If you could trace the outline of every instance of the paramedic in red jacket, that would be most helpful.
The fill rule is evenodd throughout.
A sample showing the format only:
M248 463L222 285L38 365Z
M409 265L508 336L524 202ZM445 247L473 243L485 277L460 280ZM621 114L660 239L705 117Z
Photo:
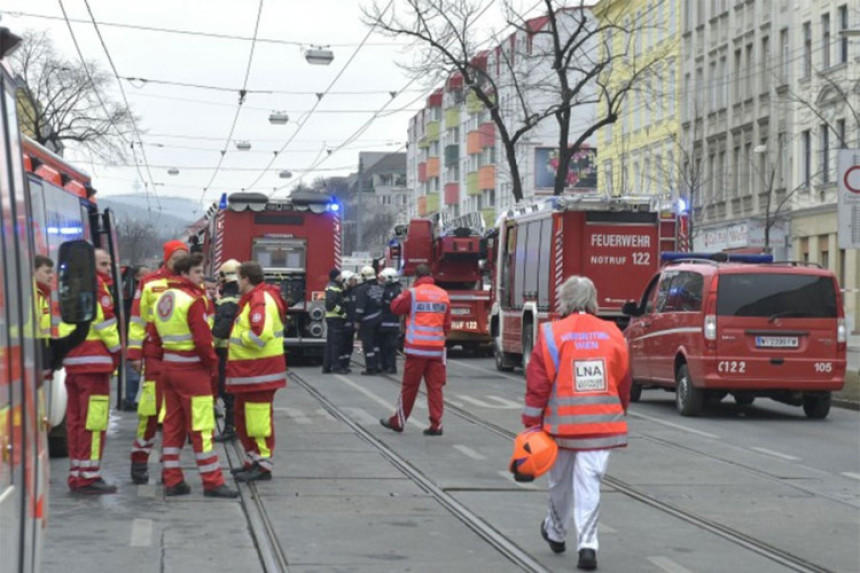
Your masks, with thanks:
M442 435L443 397L442 388L446 382L445 341L451 326L451 314L449 297L446 291L436 286L427 264L419 264L415 272L416 280L412 288L405 290L392 301L390 307L394 314L407 315L404 351L406 357L401 392L395 414L379 421L383 426L397 432L402 432L411 412L423 377L426 383L430 425L423 433L429 436Z
M611 449L627 445L626 413L629 401L631 377L627 343L615 323L597 318L597 293L591 279L572 275L560 288L561 320L540 324L538 339L526 372L527 387L522 422L527 427L540 426L554 438L559 448L557 460L549 472L549 509L541 527L541 534L555 554L565 552L565 537L572 517L577 531L578 569L596 570L597 536L600 501L600 485L605 474Z

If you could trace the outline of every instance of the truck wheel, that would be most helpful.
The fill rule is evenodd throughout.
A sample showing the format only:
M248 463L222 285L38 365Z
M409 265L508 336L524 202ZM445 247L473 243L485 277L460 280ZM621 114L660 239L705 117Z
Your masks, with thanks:
M634 381L631 386L630 391L630 402L638 403L640 401L643 388L642 389L642 385Z
M495 363L497 370L507 372L512 371L514 367L512 362L506 352L502 351L498 339L494 339L493 344L493 352Z
M823 419L828 416L831 405L831 392L822 392L820 393L812 393L804 394L803 399L803 409L806 415L810 419Z
M533 335L531 324L526 325L527 330L523 333L523 346L522 365L524 372L527 368L530 361L534 346Z
M688 368L686 364L682 364L678 370L676 377L676 408L681 415L693 417L699 415L702 409L704 400L704 391L694 386L690 378Z

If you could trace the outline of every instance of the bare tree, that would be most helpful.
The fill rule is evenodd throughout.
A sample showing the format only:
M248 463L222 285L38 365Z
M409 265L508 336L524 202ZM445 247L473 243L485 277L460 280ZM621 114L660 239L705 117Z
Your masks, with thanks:
M167 240L172 238L173 234L160 231L154 222L137 220L125 218L116 226L118 247L122 263L139 264L149 260L159 260L161 253L161 245Z
M12 68L24 85L18 96L22 130L40 143L60 153L67 142L78 143L93 156L108 160L124 159L127 155L125 135L132 133L132 112L125 105L112 100L106 95L113 82L112 76L92 62L68 61L58 54L49 36L44 32L31 32L26 34L21 47L11 57Z

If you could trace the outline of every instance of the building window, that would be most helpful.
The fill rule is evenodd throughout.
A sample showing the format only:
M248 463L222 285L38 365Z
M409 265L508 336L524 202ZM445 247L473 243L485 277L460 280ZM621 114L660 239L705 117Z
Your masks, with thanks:
M747 44L746 49L745 78L744 77L745 91L745 97L750 98L754 96L753 92L754 76L753 69L754 71L753 62L753 44Z
M803 25L804 44L803 47L803 77L807 78L811 76L812 68L812 40L811 23L806 21Z
M780 33L780 57L781 83L784 84L788 83L789 77L790 62L789 45L789 32L788 28L783 28Z
M729 87L727 67L727 60L725 56L722 56L720 60L720 66L719 79L720 83L718 108L723 109L727 106L728 100L728 93Z
M734 178L734 182L732 196L741 196L741 191L742 179L741 175L742 171L741 156L741 151L739 146L733 148Z
M846 123L845 119L839 119L836 123L836 130L839 139L838 146L841 150L847 148L846 129Z
M848 59L848 52L849 38L845 33L841 33L839 41L839 63L847 63ZM848 9L846 4L838 8L839 16L839 29L844 32L848 29Z
M812 173L811 172L811 134L810 130L804 130L801 135L802 155L802 179L805 186L809 188Z
M769 60L770 56L769 37L763 37L761 42L760 67L760 83L759 90L762 94L768 92L771 79L769 72Z
M718 107L717 97L719 87L716 75L717 66L716 62L710 62L710 76L709 105L709 111L715 111Z
M825 13L821 18L822 36L822 68L826 69L830 67L830 50L831 42L830 19L829 13Z
M608 194L612 195L613 191L612 166L612 161L605 161L604 164L604 179L603 186Z
M740 49L735 51L734 64L734 102L737 103L741 102L743 98L742 87L742 53Z
M830 152L829 139L829 127L826 123L820 125L820 141L821 147L820 152L821 156L820 157L822 177L822 182L826 184L830 182L830 165L829 156Z
M754 171L752 163L752 146L750 142L744 145L744 161L745 165L744 196L752 194L754 190Z

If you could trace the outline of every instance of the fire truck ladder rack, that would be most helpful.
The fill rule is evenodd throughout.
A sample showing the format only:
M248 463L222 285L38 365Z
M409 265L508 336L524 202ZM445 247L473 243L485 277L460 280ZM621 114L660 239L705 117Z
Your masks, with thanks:
M646 212L659 210L665 206L663 201L652 197L642 196L611 196L603 194L584 194L572 196L556 196L536 199L518 204L507 211L506 217L516 217L547 210L560 211L635 211Z

